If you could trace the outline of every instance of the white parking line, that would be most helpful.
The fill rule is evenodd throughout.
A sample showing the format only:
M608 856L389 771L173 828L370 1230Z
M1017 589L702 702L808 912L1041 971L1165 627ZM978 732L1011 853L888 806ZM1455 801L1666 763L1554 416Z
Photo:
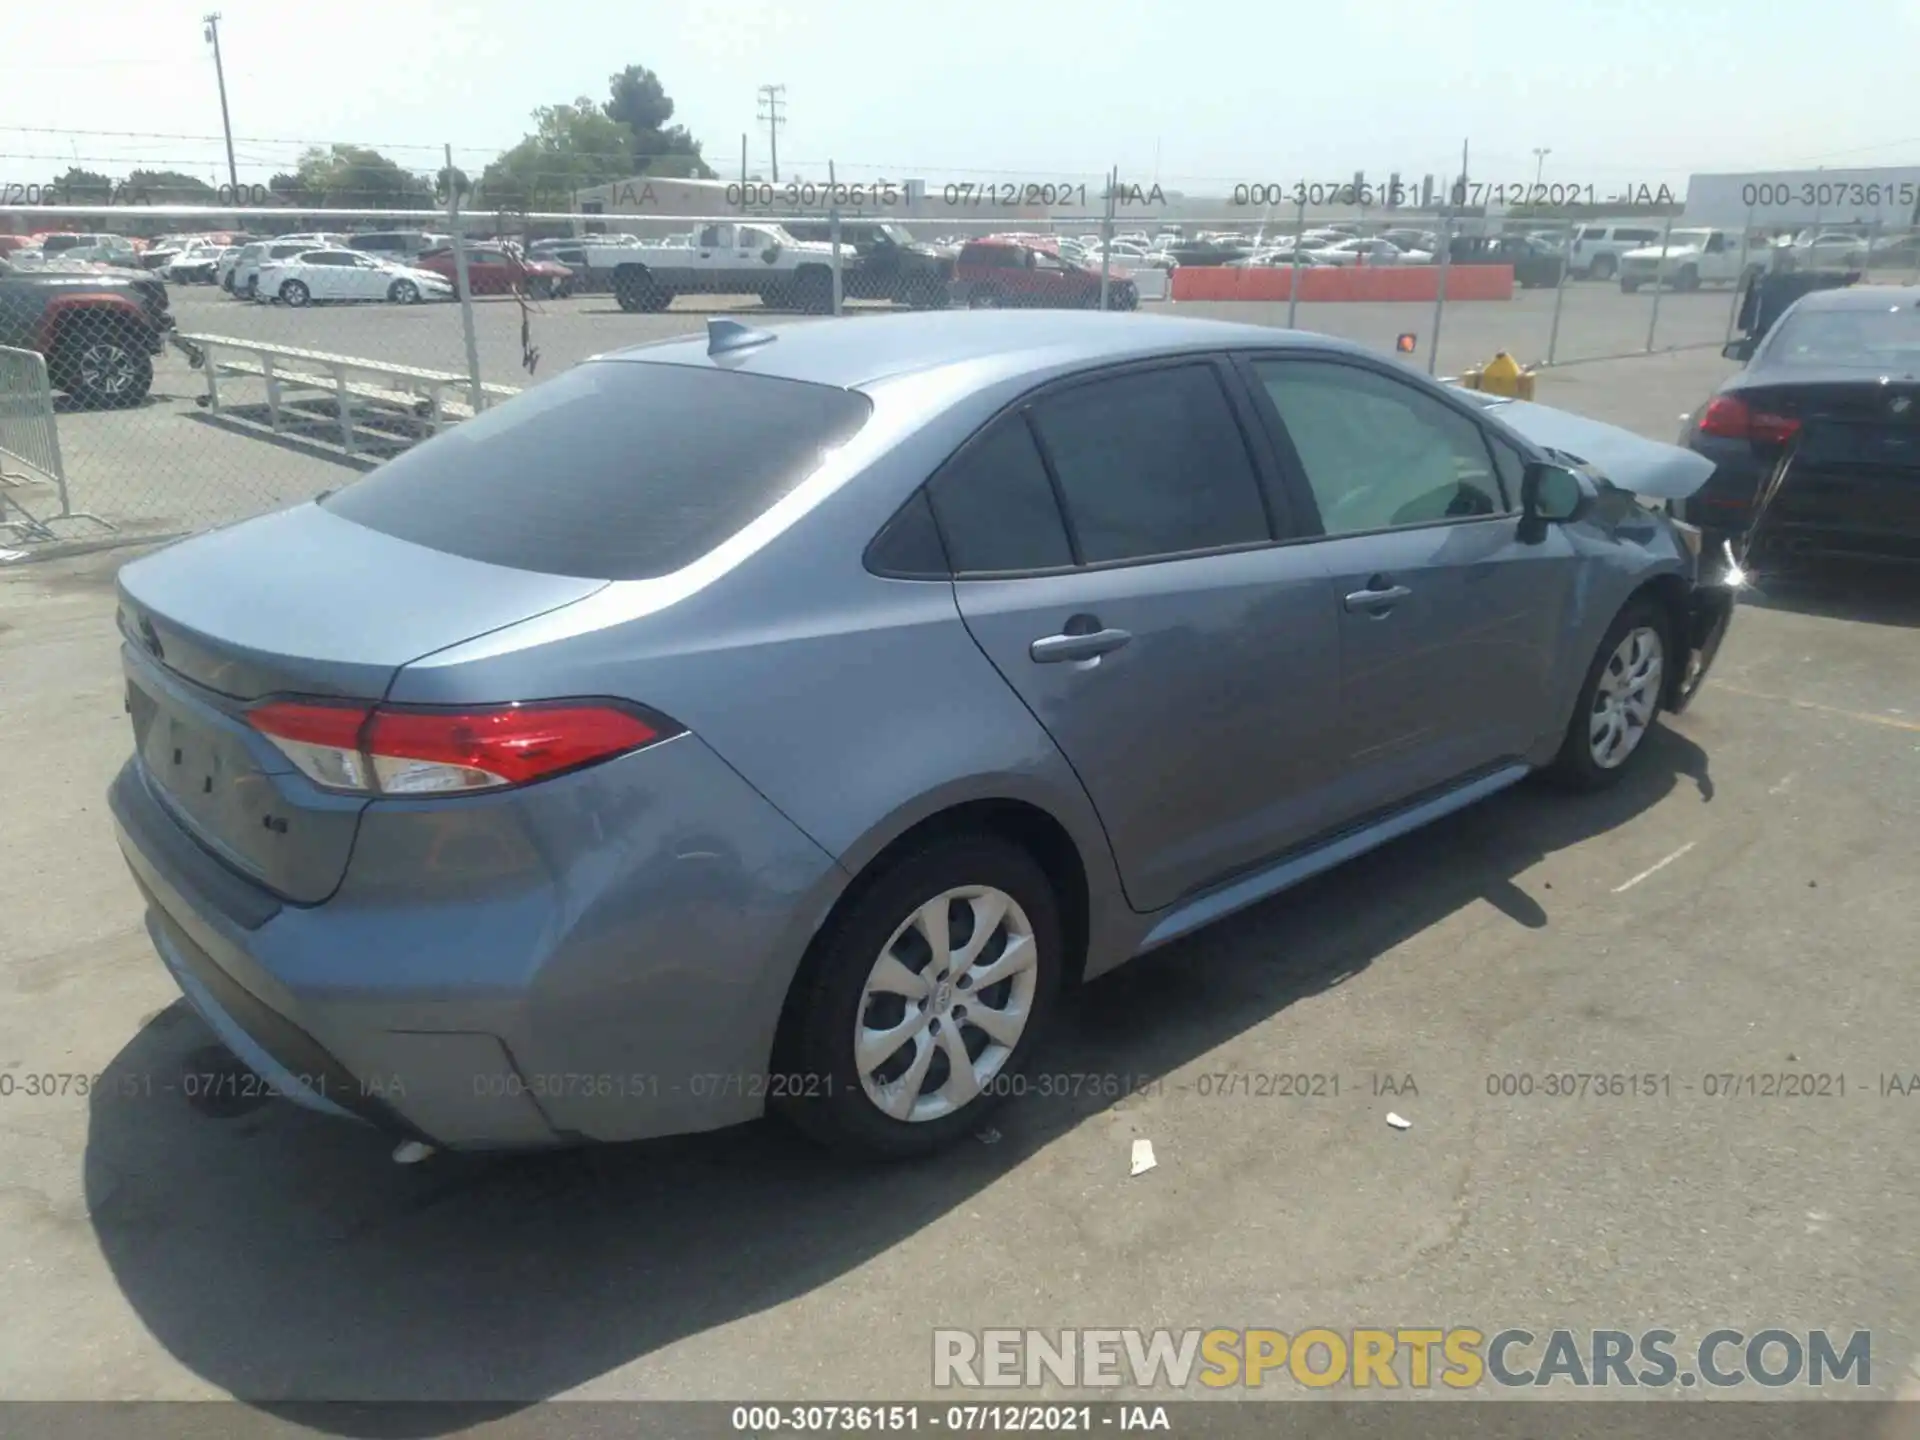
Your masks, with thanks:
M1697 841L1688 843L1647 869L1641 872L1614 889L1613 893L1620 894L1640 883L1683 856L1695 847Z

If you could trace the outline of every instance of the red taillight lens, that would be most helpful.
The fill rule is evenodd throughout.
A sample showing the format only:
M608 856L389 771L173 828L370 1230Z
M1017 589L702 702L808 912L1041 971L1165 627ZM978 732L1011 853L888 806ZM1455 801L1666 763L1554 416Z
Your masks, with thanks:
M458 794L523 785L635 750L680 732L668 722L613 702L548 702L456 710L351 706L319 701L273 701L249 711L248 720L315 783L329 789L386 795Z
M1697 427L1700 432L1725 438L1745 439L1778 444L1791 440L1802 425L1798 418L1753 409L1737 397L1724 395L1713 398L1702 414Z
M1733 396L1716 396L1709 402L1698 423L1698 430L1702 433L1728 438L1747 438L1750 432L1751 412L1744 402Z

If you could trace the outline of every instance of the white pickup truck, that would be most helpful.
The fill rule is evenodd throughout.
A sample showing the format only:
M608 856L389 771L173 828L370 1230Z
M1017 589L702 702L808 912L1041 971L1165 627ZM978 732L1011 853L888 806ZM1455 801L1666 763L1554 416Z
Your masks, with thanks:
M585 258L592 272L608 272L618 305L625 311L660 311L679 294L755 295L768 305L819 313L832 312L832 244L796 240L777 223L713 223L702 226L690 236L660 244L584 246ZM841 245L842 266L851 268L854 248Z
M1619 258L1620 288L1628 294L1657 281L1675 290L1693 290L1704 284L1742 284L1747 275L1767 269L1765 255L1755 246L1743 257L1740 234L1717 229L1672 229L1664 246L1658 243L1624 252Z

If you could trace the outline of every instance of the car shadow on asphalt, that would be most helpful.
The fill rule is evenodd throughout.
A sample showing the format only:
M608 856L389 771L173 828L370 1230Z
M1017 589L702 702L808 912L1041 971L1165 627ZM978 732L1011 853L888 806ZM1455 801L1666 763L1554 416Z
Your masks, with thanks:
M1892 626L1920 627L1920 566L1819 559L1768 563L1760 562L1755 587L1741 595L1741 605L1818 617Z
M1103 1084L1076 1095L1028 1096L996 1113L994 1143L971 1140L932 1160L878 1167L832 1160L772 1121L701 1136L515 1157L448 1154L402 1168L373 1131L270 1100L253 1107L188 1103L185 1076L221 1052L183 1001L149 1017L111 1064L91 1099L84 1188L99 1249L133 1312L173 1357L202 1381L291 1421L346 1435L438 1434L569 1391L673 1343L785 1303L866 1266L1116 1102ZM1525 890L1514 880L1547 856L1627 823L1678 791L1711 801L1707 757L1684 735L1663 726L1618 787L1582 797L1528 782L1104 977L1069 998L1038 1069L1052 1075L1167 1076L1304 999L1348 982L1409 938L1482 899L1529 929L1553 925L1554 892ZM306 1407L335 1400L470 1402L411 1415Z

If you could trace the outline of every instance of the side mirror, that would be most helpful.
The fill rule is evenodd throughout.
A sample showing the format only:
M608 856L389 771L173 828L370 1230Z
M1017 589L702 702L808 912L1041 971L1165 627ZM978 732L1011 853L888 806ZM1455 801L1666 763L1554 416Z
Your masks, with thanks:
M1535 463L1527 467L1521 484L1522 515L1519 537L1523 543L1538 544L1544 539L1549 525L1571 523L1583 517L1592 504L1594 493L1587 481L1573 471L1554 465Z
M1750 361L1754 352L1756 341L1751 336L1724 344L1722 351L1723 358L1744 363Z

